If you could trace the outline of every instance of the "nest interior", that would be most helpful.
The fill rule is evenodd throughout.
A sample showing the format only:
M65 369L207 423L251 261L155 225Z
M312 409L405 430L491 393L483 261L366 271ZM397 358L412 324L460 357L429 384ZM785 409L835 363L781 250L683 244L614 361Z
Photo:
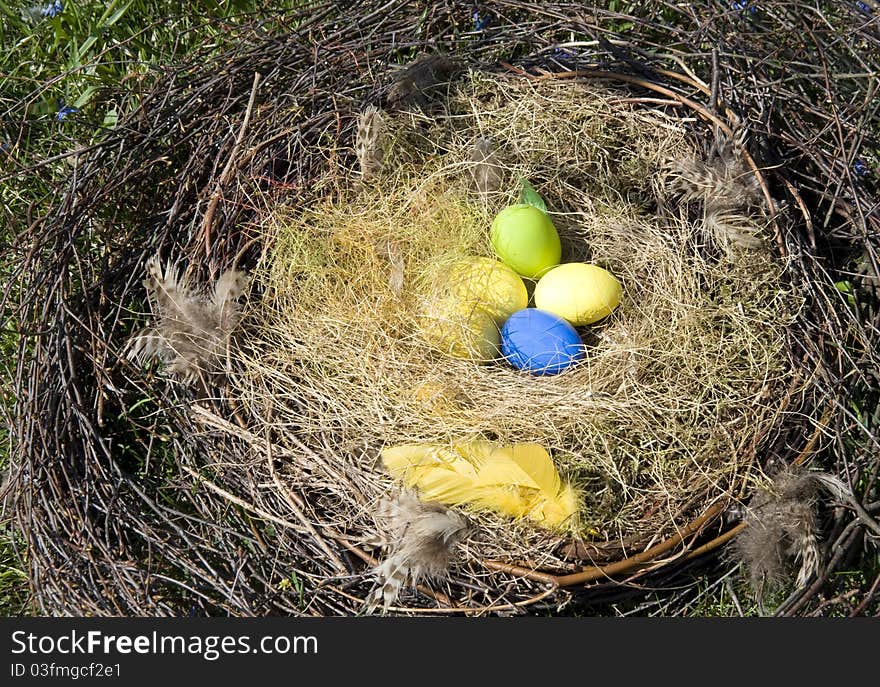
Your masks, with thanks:
M710 436L710 455L736 448L714 481L695 461L654 474L617 458L628 451L563 456L568 437L551 435L548 444L589 492L615 495L606 511L585 502L586 525L624 515L570 549L527 526L513 528L524 555L513 564L479 558L466 542L463 563L444 583L406 595L398 612L555 612L571 599L569 587L587 602L644 594L643 585L670 591L664 600L636 606L634 612L685 613L700 593L677 577L678 566L729 541L739 526L727 498L748 498L744 468L814 461L842 476L869 507L877 498L876 369L877 192L873 177L857 171L876 163L863 125L877 120L870 106L870 63L877 64L877 23L848 5L822 13L807 3L762 2L759 12L738 12L726 4L641 3L632 16L575 3L481 2L486 26L475 28L472 3L432 3L416 18L404 4L362 3L355 9L320 3L292 14L271 37L256 25L238 29L236 49L215 56L210 49L144 87L139 107L89 149L76 152L75 178L58 179L58 191L3 256L16 280L7 298L24 324L13 382L13 468L5 492L24 538L32 588L41 612L64 615L350 614L362 610L377 561L363 541L374 499L392 485L384 474L358 480L360 504L352 509L348 479L367 474L351 434L310 431L311 415L298 413L287 430L236 377L196 392L128 362L125 344L145 320L142 274L150 256L180 257L204 284L235 264L270 284L272 262L260 243L270 226L282 234L321 209L291 199L349 199L370 212L399 210L406 193L429 185L472 225L467 244L480 254L487 219L523 174L540 187L568 240L623 274L628 290L660 308L711 301L733 334L743 322L735 297L760 291L764 299L739 298L747 312L765 316L772 302L785 306L766 321L764 359L717 358L734 373L741 399L768 387L784 405L763 398L745 412L754 431ZM473 132L455 138L489 106L463 113L441 139L447 163L424 175L414 160L388 158L390 196L380 185L346 190L356 173L353 133L363 106L402 91L382 76L419 53L438 50L456 56L472 70L552 82L562 92L594 77L615 85L614 115L634 124L646 117L663 130L610 131L611 142L657 140L661 150L709 159L694 143L736 124L746 130L763 200L747 214L749 232L770 243L773 260L735 258L736 250L706 250L700 199L667 198L661 180L644 185L645 161L621 148L612 159L591 150L584 175L498 145L508 179L500 194L479 200L463 189ZM644 394L639 366L659 362L632 344L635 337L659 351L667 343L647 326L623 332L620 324L638 319L640 302L630 297L596 336L617 332L623 338L596 342L592 355L628 357L633 364L615 380L594 377L610 393ZM863 530L848 509L837 509L825 523L825 564L817 580L796 592L777 612L796 615L818 606L817 595L847 556L863 547ZM423 374L458 367L469 385L503 383L515 399L520 379L500 366L485 369L435 356L407 336L395 337ZM686 479L699 479L695 500L664 513L627 509L621 491L648 503L664 482L684 489ZM424 437L482 426L464 404ZM670 408L651 407L619 435L633 442L649 421L677 416ZM640 277L682 263L690 268L669 279L679 290L662 293ZM706 386L703 399L719 413L715 428L731 421L719 387ZM391 260L387 242L368 255L383 286ZM664 261L621 249L620 226ZM253 364L265 351L248 350L254 378L269 386L284 380ZM316 383L271 396L283 406L322 388ZM695 288L720 265L731 263L716 293ZM493 425L515 436L516 424L500 400ZM654 522L672 531L628 539L621 532ZM330 460L329 436L348 443L348 464ZM598 173L618 176L614 186L591 196ZM504 122L495 125L496 136L521 141L530 131L510 131ZM388 423L370 427L369 442L387 441ZM707 373L688 358L680 362L691 381ZM709 311L693 308L682 322L696 325ZM659 456L672 449L661 442L637 448ZM662 231L648 208L662 198ZM19 173L42 175L47 167L37 160ZM846 64L845 78L830 78L828 65ZM582 421L580 442L601 437ZM415 409L403 403L389 416L399 420ZM794 365L803 375L780 395ZM676 171L690 178L702 168L685 164ZM612 478L590 485L591 468ZM712 344L695 326L693 345ZM678 237L690 251L668 251ZM538 381L548 394L560 379ZM507 561L509 549L488 541ZM730 228L720 211L712 223ZM777 356L783 328L786 356ZM364 350L383 350L379 339Z
M283 205L275 197L258 223L265 251L253 274L259 297L232 356L231 394L249 419L249 430L296 454L285 437L292 434L327 457L321 464L308 461L310 477L332 487L312 504L318 514L370 539L376 527L374 508L394 488L376 457L382 448L419 441L442 445L485 438L503 444L535 442L549 449L558 468L579 494L578 517L566 524L570 535L611 549L668 532L717 501L739 498L748 482L757 444L778 422L798 374L785 348L787 328L796 320L800 300L785 280L785 261L775 254L771 225L757 182L730 142L712 161L703 158L712 147L712 127L701 127L702 143L677 115L636 102L626 92L583 81L531 81L521 76L470 72L454 81L434 112L410 111L386 114L382 173L363 180L348 169L335 170L315 185L321 195L298 197ZM624 285L623 303L610 317L581 331L588 344L587 360L563 374L537 378L496 360L485 364L432 349L424 330L441 325L434 304L447 287L451 267L469 256L493 256L488 229L496 212L517 200L517 179L532 181L546 202L564 243L563 262L588 261L610 270ZM468 556L515 562L539 556L544 567L568 569L575 561L562 559L557 535L470 508L470 519L481 526L471 537ZM494 192L474 187L480 170L472 150L488 140L499 178ZM304 466L293 458L287 469L299 482Z

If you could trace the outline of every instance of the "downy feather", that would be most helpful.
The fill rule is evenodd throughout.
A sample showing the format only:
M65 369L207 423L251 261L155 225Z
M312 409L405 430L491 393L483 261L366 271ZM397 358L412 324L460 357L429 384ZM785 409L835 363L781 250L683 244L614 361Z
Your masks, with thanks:
M383 141L385 130L385 123L381 111L374 106L369 105L358 116L356 131L356 142L355 147L360 167L362 178L366 180L375 176L381 171L384 159Z
M399 243L389 239L386 244L386 250L390 264L389 283L391 290L395 295L400 295L404 287L405 273L405 260L403 251Z
M387 92L386 103L393 109L408 109L414 107L428 109L433 98L437 96L462 67L454 60L442 55L427 55L419 58L396 74Z
M417 489L423 499L450 505L469 505L494 511L517 519L526 517L547 528L564 528L571 525L577 511L577 496L572 486L562 480L548 452L541 445L527 443L510 445L500 445L485 441L470 441L449 447L437 444L408 444L385 449L382 453L383 462L389 472L409 487Z
M164 365L166 372L188 382L194 381L201 372L218 372L220 358L225 354L231 333L240 320L241 312L239 301L246 287L246 275L236 270L227 270L220 275L210 293L206 294L191 284L170 261L164 268L156 255L147 261L147 278L143 281L155 323L132 336L128 346L127 358L142 363L154 358Z
M718 139L705 160L695 159L675 160L671 162L671 190L676 193L686 202L699 202L702 206L702 240L729 253L735 249L756 250L765 246L754 220L750 218L750 209L760 206L762 202L760 184L741 151L745 147L741 134L734 141L722 136Z
M765 590L778 588L786 579L793 563L801 561L796 577L796 585L801 588L818 572L820 563L816 518L817 488L821 481L816 474L797 469L786 469L775 476L771 486L757 492L747 510L745 520L749 525L735 540L733 550L748 572L753 588L759 595L759 602Z
M488 139L478 137L471 150L469 158L471 165L469 169L473 182L474 187L478 193L485 195L499 190L502 185L502 169L498 162L491 143Z
M421 501L411 492L403 491L394 498L380 502L376 515L387 556L373 571L378 583L368 602L368 610L373 611L380 603L385 611L395 602L406 584L414 586L425 580L445 576L451 561L455 545L465 537L470 529L467 520L460 514L450 510L441 504Z

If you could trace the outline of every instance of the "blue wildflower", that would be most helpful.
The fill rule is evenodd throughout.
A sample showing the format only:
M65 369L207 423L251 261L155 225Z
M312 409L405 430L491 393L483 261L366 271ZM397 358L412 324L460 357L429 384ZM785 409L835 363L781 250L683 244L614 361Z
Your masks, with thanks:
M862 160L859 159L854 162L853 169L857 176L864 177L868 172L868 168Z
M856 7L863 12L867 14L872 14L872 7L865 2L860 1L855 3Z
M738 0L731 3L731 8L736 11L743 12L747 11L752 14L755 14L757 11L757 7L750 4L749 0Z
M488 25L489 21L489 17L483 18L480 17L480 13L476 10L473 15L474 27L474 31L481 31Z
M43 7L40 11L43 17L54 17L59 14L63 11L63 3L59 0L55 0L55 1Z
M69 115L80 111L78 108L67 106L61 100L57 100L58 110L56 114L56 121L62 121Z

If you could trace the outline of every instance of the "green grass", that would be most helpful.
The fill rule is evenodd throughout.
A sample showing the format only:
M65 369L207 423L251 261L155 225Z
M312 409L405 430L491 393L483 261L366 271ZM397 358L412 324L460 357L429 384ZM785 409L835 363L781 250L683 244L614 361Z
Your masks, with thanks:
M31 614L32 610L30 602L27 580L27 575L13 547L14 538L18 535L12 530L10 522L0 523L0 615L8 617Z
M182 14L179 2L135 0L64 2L63 11L53 17L41 16L38 8L46 4L11 3L0 0L0 148L0 218L0 244L10 239L30 203L43 204L56 182L71 172L67 161L45 162L98 139L138 102L139 94L149 87L161 67L178 62L197 49L206 52L228 48L229 24L242 23L271 11L280 17L298 2L287 0L271 3L254 0L201 1L188 4ZM17 170L20 183L11 183Z

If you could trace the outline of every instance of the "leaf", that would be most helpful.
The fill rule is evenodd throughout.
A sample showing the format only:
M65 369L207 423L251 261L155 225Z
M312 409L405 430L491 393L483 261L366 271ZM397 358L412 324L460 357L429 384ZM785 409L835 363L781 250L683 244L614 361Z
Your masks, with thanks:
M118 122L118 113L116 109L111 109L106 112L103 121L102 126L109 129L115 127Z
M98 37L94 35L90 35L81 45L78 50L78 55L84 55L88 54L91 48L97 41Z
M548 452L538 444L502 445L484 441L470 441L449 447L438 444L412 444L390 447L382 451L383 463L389 472L410 487L418 489L423 500L440 502L446 505L469 505L517 518L527 517L539 524L552 528L561 528L570 524L577 510L577 496L571 485L563 482Z
M844 295L848 303L851 307L855 307L856 304L855 293L851 282L847 280L843 280L835 283L836 289Z
M520 203L527 204L537 208L547 213L547 207L545 202L528 180L523 178L520 182L521 187L520 196Z
M72 104L71 106L78 109L83 108L90 101L92 97L98 90L98 86L87 86Z
M98 26L105 28L113 26L117 22L124 16L133 3L134 0L131 0L113 12L116 2L112 2L103 15L98 21Z

